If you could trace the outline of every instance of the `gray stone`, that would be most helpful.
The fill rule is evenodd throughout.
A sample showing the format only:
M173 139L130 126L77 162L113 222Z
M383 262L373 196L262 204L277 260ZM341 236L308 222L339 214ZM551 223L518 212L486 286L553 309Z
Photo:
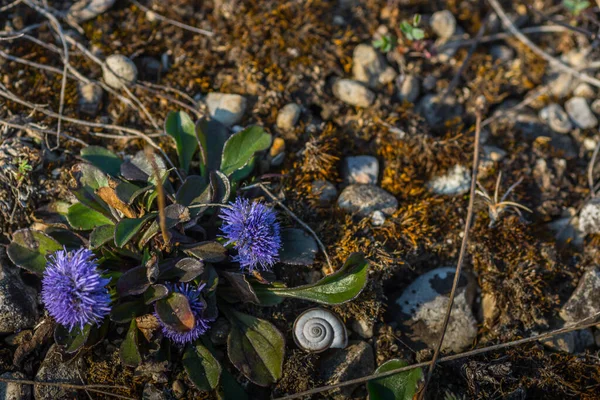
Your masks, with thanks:
M384 225L386 221L386 218L384 214L380 211L374 211L371 216L371 224L374 226L378 227Z
M95 83L89 82L91 83L80 83L78 86L78 91L79 97L78 101L79 107L79 111L85 114L92 116L96 116L100 107L102 100L103 95L103 91L101 87Z
M115 89L119 89L125 86L129 86L135 83L137 79L138 71L134 62L124 55L114 54L106 58L103 68L103 77L107 85Z
M600 268L593 268L586 271L580 279L577 287L569 299L560 311L560 317L568 323L573 323L595 315L600 313Z
M420 83L418 78L412 75L400 75L396 80L396 84L398 91L398 97L400 101L406 101L412 103L416 101L419 96L420 92Z
M284 130L290 130L294 128L297 123L299 118L301 114L301 108L298 104L294 103L289 103L279 110L277 117L276 124L279 129Z
M594 345L594 336L591 330L589 328L580 330L568 332L554 336L543 341L542 340L543 345L553 350L570 353L579 353Z
M597 99L592 102L591 107L592 111L596 114L600 114L600 99Z
M326 206L331 204L338 196L338 192L334 184L330 182L321 180L317 180L312 183L311 190L311 194L318 197L319 202L320 206Z
M567 97L571 92L574 88L575 80L571 74L564 72L553 72L548 76L546 80L546 84L550 87L550 93L560 99Z
M449 301L449 295L455 275L455 268L445 267L430 271L422 275L407 287L399 298L394 302L399 310L396 317L401 328L413 342L424 344L430 348L434 348L438 342ZM460 352L470 347L477 335L477 323L472 310L472 304L476 290L474 282L465 276L461 276L455 297L451 314L442 349L444 351Z
M581 210L579 217L579 229L584 235L598 233L600 232L600 198L594 198L586 203Z
M153 79L158 79L161 73L166 72L163 68L163 64L157 59L153 57L144 57L140 60L141 64L142 70L148 78Z
M379 172L379 163L376 157L366 155L362 155L358 156L351 156L344 159L342 170L342 175L345 183L350 184L360 183L361 184L371 184L375 185L377 183Z
M429 181L428 181L426 185L429 190L436 194L443 195L449 195L454 196L464 194L470 190L471 176L469 170L465 167L461 165L456 165L445 174L435 177Z
M0 400L28 400L32 398L32 387L29 385L22 385L14 383L8 383L0 382ZM6 372L0 376L0 378L15 379L24 380L28 378L22 373L20 372Z
M423 80L423 88L427 91L432 91L436 88L437 84L437 79L435 76L431 75L427 75Z
M37 297L37 291L24 283L19 274L19 269L2 263L2 258L0 253L0 335L12 333L23 329L32 328L35 324L38 318Z
M568 115L561 106L555 103L552 103L540 110L539 114L539 118L543 121L547 123L550 128L554 131L558 133L568 133L574 128L570 120Z
M167 396L163 391L159 389L151 383L147 383L144 387L142 395L142 400L167 400Z
M335 97L347 104L364 108L371 106L376 97L374 93L364 85L358 81L346 79L338 79L333 85L332 91Z
M371 374L374 370L375 366L374 354L370 345L362 340L358 342L349 344L346 348L333 350L328 352L321 358L320 363L321 378L328 384L334 384L361 377ZM334 390L330 396L336 400L345 400L351 398L354 391L360 385L350 385Z
M498 162L502 160L507 155L506 151L498 147L490 145L485 145L484 147L483 145L484 159L489 160L494 162Z
M432 29L436 34L439 38L447 39L453 36L456 30L456 20L453 14L448 10L442 10L434 13L431 17L430 21L430 25Z
M398 209L398 201L393 195L382 189L374 185L353 184L345 188L340 195L338 199L338 206L345 211L351 213L356 214L361 217L369 217L375 211L380 211L387 215L393 214Z
M207 94L205 101L211 117L229 128L241 121L246 110L247 105L247 101L243 96L236 94L232 94L214 92Z
M377 88L380 84L380 77L388 67L384 57L370 44L360 44L355 47L353 54L353 65L352 70L354 79L359 82L363 83L372 88Z
M514 51L511 47L504 45L494 45L490 47L490 54L494 60L498 60L502 62L507 62L511 61L514 57Z
M567 113L577 127L584 129L594 128L598 125L598 121L596 117L592 112L585 98L579 97L574 97L565 102L565 108Z
M426 94L421 100L418 105L417 110L427 121L432 126L437 126L442 124L447 120L459 116L463 113L463 107L457 101L455 96L448 96L442 101L442 95L430 94Z
M76 384L82 384L81 376L85 376L83 362L82 358L77 358L68 362L63 362L63 357L59 350L58 345L53 344L48 351L35 377L35 381L48 381L69 383ZM70 390L63 387L35 385L34 390L34 395L36 400L45 400L68 399L76 397L76 391Z
M575 209L571 208L564 211L561 217L547 224L547 226L555 235L557 242L563 245L568 243L578 248L581 248L584 242L582 233L579 229L578 219L575 215Z
M373 323L367 319L358 319L353 321L352 326L352 330L357 334L364 339L369 339L373 337Z
M589 100L593 99L597 96L596 95L592 86L586 82L582 82L577 85L573 91L573 95L577 97L582 97Z
M78 23L84 22L90 20L107 11L114 4L116 0L96 0L92 1L86 0L81 1L77 1L68 9L67 17L71 20Z

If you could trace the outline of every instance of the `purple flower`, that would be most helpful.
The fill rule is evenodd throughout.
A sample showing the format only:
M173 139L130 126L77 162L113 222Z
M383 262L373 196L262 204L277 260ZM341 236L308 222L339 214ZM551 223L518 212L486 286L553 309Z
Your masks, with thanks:
M223 222L221 229L227 241L226 245L233 244L238 253L232 260L239 262L242 268L248 267L250 273L257 266L263 270L269 270L279 259L279 250L281 246L280 226L276 218L276 213L270 208L259 202L251 202L247 199L237 198L235 202L230 203L231 207L222 209L221 218Z
M82 248L74 252L67 252L66 249L60 250L49 256L42 283L42 300L50 315L60 324L72 330L75 326L82 328L87 324L98 324L110 313L110 296L106 286L111 280L102 277L97 269L97 262L93 253L89 249Z
M195 287L186 283L180 283L178 284L167 284L169 291L183 294L187 299L195 319L195 325L191 330L184 332L179 331L164 323L156 311L155 314L161 325L163 335L179 345L184 345L194 341L209 329L209 323L215 320L203 317L206 304L201 296L201 292L205 285L204 283Z

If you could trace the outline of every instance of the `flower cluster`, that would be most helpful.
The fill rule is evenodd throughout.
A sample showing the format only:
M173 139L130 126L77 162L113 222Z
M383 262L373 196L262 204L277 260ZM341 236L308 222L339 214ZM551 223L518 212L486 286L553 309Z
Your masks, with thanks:
M188 343L192 342L205 333L210 328L209 324L215 320L203 317L206 306L201 294L202 290L206 284L195 286L185 283L178 284L167 284L170 293L182 293L187 299L195 319L195 326L190 330L185 332L179 331L164 323L156 311L155 314L161 325L163 335L172 341L180 345L184 345Z
M251 272L256 267L265 270L270 269L279 259L279 250L281 246L280 227L276 217L276 213L270 208L259 202L251 202L247 199L237 198L235 202L230 203L231 208L223 208L221 217L223 224L221 228L223 235L227 240L226 245L233 244L238 253L232 260L240 263L241 268L247 268Z
M50 315L60 324L71 330L75 327L83 328L87 324L98 324L110 313L110 296L106 286L111 280L102 277L97 269L97 262L92 251L82 248L70 254L66 249L60 250L49 256L42 283L42 300Z

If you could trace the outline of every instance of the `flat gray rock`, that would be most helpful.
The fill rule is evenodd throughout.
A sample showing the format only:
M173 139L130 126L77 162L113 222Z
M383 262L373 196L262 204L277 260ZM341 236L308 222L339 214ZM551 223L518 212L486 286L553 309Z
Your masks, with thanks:
M363 217L369 217L375 211L380 211L385 214L390 215L394 213L398 207L398 201L393 195L382 189L374 185L354 184L345 188L340 195L338 199L338 206L345 211Z
M324 354L320 361L321 378L328 384L334 384L361 377L371 374L375 368L375 363L373 350L369 344L363 341L350 343L346 348L331 350ZM360 385L349 385L336 390L331 393L332 398L336 400L343 400L352 398L352 392Z
M247 101L243 96L236 94L231 94L214 92L207 95L205 101L211 117L226 126L230 127L240 122L244 115L247 105Z
M453 36L456 30L456 20L453 14L448 10L442 10L434 13L431 17L430 21L430 25L432 29L436 34L439 38L447 39Z
M63 357L57 345L53 344L48 351L35 377L35 381L55 382L59 382L77 384L83 384L81 376L85 377L85 372L83 366L83 360L80 358L67 362L63 362ZM42 400L70 399L76 397L76 392L59 386L48 386L36 385L34 388L35 400Z
M593 268L586 271L581 278L577 287L567 302L562 308L559 315L568 323L573 323L595 315L600 313L600 268Z
M379 163L376 157L365 155L360 155L358 156L354 156L346 157L343 162L342 173L344 180L347 184L352 184L356 183L363 184L370 184L375 185L377 183L379 172Z
M565 102L565 108L567 113L573 122L576 126L582 129L588 129L596 127L598 125L598 121L596 117L592 112L590 108L586 99L582 97L574 97Z
M37 305L38 298L37 291L24 283L20 276L18 268L7 265L7 263L2 264L3 260L0 254L0 335L12 333L27 328L32 328L35 324L39 316Z
M0 400L30 400L32 397L32 386L28 385L22 385L15 383L10 383L0 382ZM28 379L23 373L19 372L6 372L0 376L0 378L16 379L23 380Z

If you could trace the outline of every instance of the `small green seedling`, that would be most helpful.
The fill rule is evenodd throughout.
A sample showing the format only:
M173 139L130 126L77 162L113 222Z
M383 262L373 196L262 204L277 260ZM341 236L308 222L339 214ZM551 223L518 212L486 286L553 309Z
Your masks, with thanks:
M19 164L18 167L18 178L17 176L18 181L22 181L28 174L31 170L32 172L32 167L26 159L22 159Z
M420 14L415 14L413 18L412 24L406 21L404 21L400 24L400 28L402 32L408 40L414 41L423 39L425 35L424 31L422 29L418 28L421 18Z
M384 53L391 51L396 44L396 39L391 35L385 35L378 39L373 41L373 46L377 49Z
M590 6L590 2L586 0L563 0L563 5L572 15L577 16L583 11L589 7Z

